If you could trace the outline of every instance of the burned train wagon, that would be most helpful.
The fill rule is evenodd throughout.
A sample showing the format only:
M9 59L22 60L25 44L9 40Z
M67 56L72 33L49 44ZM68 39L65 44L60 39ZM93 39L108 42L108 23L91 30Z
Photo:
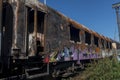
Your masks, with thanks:
M57 47L61 47L61 45L65 44L62 42L67 42L69 39L68 23L67 18L66 18L59 13L52 9L36 1L20 0L19 1L11 0L5 1L7 0L3 0L2 8L1 10L2 14L1 21L1 25L2 31L1 29L2 35L2 45L6 48L4 48L5 50L2 49L3 52L7 53L14 58L20 58L18 59L24 58L22 59L29 57L27 56L32 56L39 55L39 52L43 54L52 50L56 49ZM9 29L7 28L8 26L9 28ZM38 47L39 45L39 49Z
M0 74L3 77L14 75L17 75L25 73L25 69L29 69L27 71L31 70L32 69L31 66L37 67L44 66L43 63L43 58L41 57L44 57L51 52L57 50L57 49L62 47L62 45L68 45L69 35L69 29L68 24L67 17L65 17L56 11L48 7L41 3L40 3L36 0L1 0L0 5L0 24L1 36L0 40L1 45L0 62L0 68L1 72ZM37 70L41 72L43 71L39 70ZM38 63L40 64L35 64Z
M2 77L6 77L16 75L24 74L30 77L33 77L33 75L39 74L39 76L47 75L50 73L58 73L57 71L68 69L69 66L73 71L75 65L79 66L80 62L92 59L99 59L108 56L108 57L112 55L112 51L113 47L112 46L113 40L110 39L91 30L87 28L83 25L81 25L60 13L45 5L41 3L36 0L0 0L0 26L1 36L0 44L1 42L0 49L0 71L1 69L0 75L2 75Z

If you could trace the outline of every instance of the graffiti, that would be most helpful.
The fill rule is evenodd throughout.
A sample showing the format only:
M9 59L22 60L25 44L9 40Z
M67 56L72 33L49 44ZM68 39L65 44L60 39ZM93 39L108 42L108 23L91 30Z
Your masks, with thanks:
M86 46L85 48L85 45L83 49L81 46L77 45L71 45L70 47L64 46L63 49L59 50L58 48L56 51L51 52L49 57L50 61L50 62L65 61L80 60L87 59L100 58L101 57L100 53L100 49L98 47L96 52L96 50L93 50L95 49L90 46Z

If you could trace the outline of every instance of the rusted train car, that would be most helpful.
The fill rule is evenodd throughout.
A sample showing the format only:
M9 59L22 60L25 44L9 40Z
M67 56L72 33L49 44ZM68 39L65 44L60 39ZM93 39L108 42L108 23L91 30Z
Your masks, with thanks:
M109 38L99 34L96 32L89 29L83 25L80 24L67 17L51 8L41 3L36 0L0 0L0 78L14 76L21 75L25 75L30 78L34 76L42 76L47 75L51 73L55 73L60 70L62 71L64 69L68 69L68 67L72 67L72 70L75 65L79 65L82 61L84 61L92 59L99 59L104 57L113 55L113 51L116 47L116 45L119 46L119 43L117 43ZM115 43L117 44L112 44Z

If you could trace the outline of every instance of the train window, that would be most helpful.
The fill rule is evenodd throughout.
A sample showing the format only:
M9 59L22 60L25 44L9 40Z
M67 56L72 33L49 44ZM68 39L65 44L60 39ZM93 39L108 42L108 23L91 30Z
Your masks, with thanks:
M85 32L85 43L86 43L90 45L91 43L91 34L87 32Z
M94 37L94 43L98 48L98 40L99 38L95 36Z
M36 55L40 54L39 53L44 51L44 16L45 14L43 12L39 11L35 11L31 8L28 7L28 37L29 43L28 44L29 50L28 48L29 54L29 56L34 56L36 52ZM35 29L36 26L36 31Z
M28 24L29 28L28 26L29 35L33 33L34 31L34 10L33 10L30 8L28 8Z
M105 40L101 39L102 48L106 47L104 45L104 41Z
M79 34L80 30L75 28L75 27L72 26L74 25L70 25L70 40L77 42L80 42L80 38Z
M112 49L112 43L110 41L110 49Z
M83 43L85 43L85 31L81 30L80 33L80 41Z
M44 50L44 15L46 14L40 11L37 11L37 55L39 52L43 52ZM38 45L38 43L39 43L39 44Z
M109 42L107 40L106 45L107 50L109 47Z
M117 43L117 49L120 49L120 43Z

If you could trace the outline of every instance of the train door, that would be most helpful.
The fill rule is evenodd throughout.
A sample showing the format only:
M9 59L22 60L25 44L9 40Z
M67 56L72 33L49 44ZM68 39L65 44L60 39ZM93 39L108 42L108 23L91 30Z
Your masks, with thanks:
M13 24L13 12L12 7L9 3L5 2L7 3L3 3L2 10L2 20L1 33L1 37L2 35L1 40L1 54L2 58L1 56L3 65L3 70L5 70L6 71L9 67L10 56L12 44L12 38Z
M36 42L37 48L37 54L35 55L38 55L43 52L44 52L44 21L45 13L41 12L42 11L37 11L37 38Z
M2 17L1 19L2 15L2 0L0 0L0 72L1 74L2 67L1 54L1 33L2 21Z
M28 6L27 13L27 19L28 33L28 41L27 39L28 43L28 56L33 56L38 55L43 52L44 52L44 13L40 11L35 10L29 7Z

